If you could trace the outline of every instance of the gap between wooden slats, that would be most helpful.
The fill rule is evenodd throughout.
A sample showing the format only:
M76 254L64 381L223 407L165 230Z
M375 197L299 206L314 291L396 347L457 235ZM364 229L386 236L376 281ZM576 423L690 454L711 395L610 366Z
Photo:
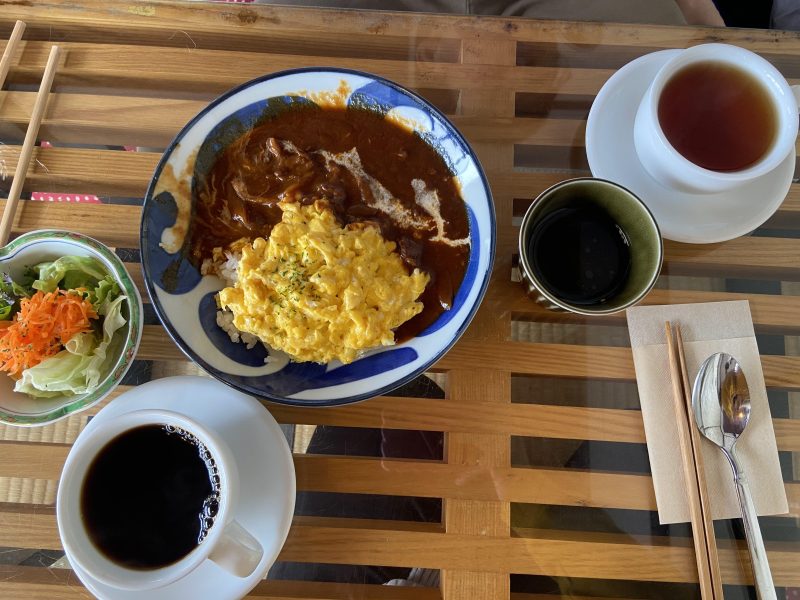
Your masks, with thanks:
M428 588L298 581L263 580L245 596L245 600L350 600L357 599L390 600L439 600L441 595L438 589ZM7 600L88 600L93 597L81 584L73 572L67 569L53 569L25 566L0 566L0 596ZM511 600L553 600L553 595L512 593ZM571 596L571 600L597 600L595 598ZM633 600L629 598L613 597L604 600Z
M731 292L712 292L692 290L668 289L654 289L643 300L642 305L680 304L745 300L749 302L754 325L757 332L784 335L797 335L800 331L800 321L796 318L800 310L800 296L757 294L746 294ZM596 318L586 317L572 313L551 311L536 303L523 293L521 285L513 281L506 284L499 284L490 290L488 297L501 304L513 314L514 319L576 324L626 326L626 317L624 313Z
M595 68L599 67L619 69L628 63L642 56L661 50L660 48L644 44L625 46L620 45L568 44L554 44L546 42L522 42L518 44L517 64L534 66L561 65L569 67ZM796 77L800 71L800 56L796 53L784 52L777 46L771 50L759 52L785 76Z
M719 40L718 30L711 28L681 28L635 24L577 23L484 17L479 19L467 19L451 16L423 14L361 13L357 19L348 11L280 7L201 4L174 6L127 2L125 19L119 19L119 8L101 0L82 0L80 11L68 0L54 0L43 7L19 5L12 14L1 15L0 21L9 32L15 18L27 20L30 34L48 40L65 38L84 41L104 41L110 37L136 41L140 44L161 44L176 31L175 23L179 23L182 30L189 32L198 44L222 48L239 45L246 47L277 31L306 40L312 47L317 39L327 44L367 33L375 36L424 37L458 39L479 36L569 45L582 44L613 46L647 46L655 48L671 48ZM726 41L757 51L792 53L800 52L800 40L790 32L731 29L725 33Z
M420 530L387 529L379 522L337 519L296 518L279 559L287 561L345 564L378 564L389 566L470 570L555 576L674 582L696 582L693 550L685 540L657 538L637 538L626 535L602 534L581 531L579 540L573 532L525 530L525 537L508 538L451 534ZM0 511L0 519L7 543L13 546L58 549L60 545L53 511L17 514ZM797 569L798 552L789 549L782 543L767 544L770 563L776 584L780 586L800 585L800 573ZM743 543L736 547L723 543L720 552L721 571L726 584L749 584L750 574L739 566L747 556Z
M265 580L260 582L245 596L245 600L346 600L370 598L376 600L439 600L441 596L438 589L428 588L335 583L321 582ZM53 569L25 566L0 566L0 596L7 600L89 600L92 595L85 589L72 571L67 569ZM552 595L512 593L511 600L553 600ZM596 600L595 598L571 596L571 600ZM632 600L628 598L614 597L604 600Z
M135 90L141 95L152 89L159 97L184 96L189 92L207 95L221 92L270 72L319 65L318 57L233 51L195 49L189 52L172 48L63 42L59 44L68 60L62 61L53 89L113 91L121 88ZM606 69L561 69L557 67L526 67L495 65L490 67L465 63L415 62L415 69L409 69L407 61L364 58L347 58L325 57L325 66L353 69L379 74L405 86L415 88L501 90L544 93L581 94L595 94L614 71ZM22 60L10 68L9 79L10 84L31 83L40 80L50 44L46 42L27 42Z

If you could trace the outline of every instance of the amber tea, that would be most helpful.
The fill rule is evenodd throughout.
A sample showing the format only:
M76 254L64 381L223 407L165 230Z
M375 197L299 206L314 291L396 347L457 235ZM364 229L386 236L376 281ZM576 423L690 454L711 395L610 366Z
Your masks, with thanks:
M755 77L733 64L715 61L702 61L680 68L664 86L658 104L658 121L670 144L684 157L700 167L719 172L730 172L742 170L754 165L769 152L777 134L778 121L776 109L768 91Z

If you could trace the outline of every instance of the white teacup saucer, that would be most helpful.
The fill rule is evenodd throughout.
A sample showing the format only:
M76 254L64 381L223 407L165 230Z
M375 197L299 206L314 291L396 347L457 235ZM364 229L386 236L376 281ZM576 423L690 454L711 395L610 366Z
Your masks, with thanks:
M651 81L663 64L681 50L664 50L645 55L627 64L616 72L603 86L591 107L586 128L586 149L589 165L593 175L620 184L639 196L652 212L664 238L687 243L709 243L725 241L747 234L763 224L780 206L789 190L795 169L795 149L774 171L738 189L716 194L692 194L669 189L652 178L640 163L634 146L633 127L638 106Z
M70 561L76 575L94 595L103 600L138 600L156 598L163 600L195 598L236 599L243 597L263 578L278 556L288 533L293 516L296 492L294 465L285 437L271 414L256 400L212 379L201 377L182 376L156 380L139 386L115 399L91 420L74 445L79 446L83 434L122 414L139 409L160 408L184 414L211 428L226 442L235 457L240 479L239 504L235 515L240 524L258 539L264 551L260 564L248 578L237 578L208 559L186 577L162 588L140 592L124 591L101 584Z

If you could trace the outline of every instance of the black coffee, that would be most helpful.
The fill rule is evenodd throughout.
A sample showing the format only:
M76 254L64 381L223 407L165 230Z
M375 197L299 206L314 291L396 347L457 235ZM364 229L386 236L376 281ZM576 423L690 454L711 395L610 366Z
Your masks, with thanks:
M533 271L539 281L556 297L575 305L589 305L598 304L612 297L623 288L627 280L631 264L629 239L620 226L602 209L587 202L578 202L573 206L557 209L547 215L536 224L531 233L528 249Z
M178 428L162 425L145 425L123 432L102 448L88 469L81 491L81 512L86 529L92 542L109 560L128 568L147 570L165 567L183 558L204 539L218 511L220 481L214 459L204 445L192 435Z

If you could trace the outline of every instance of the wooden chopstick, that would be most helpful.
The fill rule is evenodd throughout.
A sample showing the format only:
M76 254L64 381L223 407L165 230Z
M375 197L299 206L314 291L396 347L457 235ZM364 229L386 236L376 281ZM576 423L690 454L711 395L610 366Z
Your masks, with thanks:
M20 195L33 151L56 70L59 51L59 47L54 45L51 49L44 73L32 112L31 118L22 147L6 204L0 223L0 246L7 244Z
M13 29L11 35L0 60L0 88L2 88L9 70L12 58L17 46L23 35L26 25L23 21L17 20Z
M685 358L684 347L680 326L676 324L674 328L684 394L684 400L691 438L695 470L702 513L703 524L706 540L708 557L715 597L721 600L723 597L722 582L719 564L719 559L711 509L711 502L706 483L704 464L701 446L702 440L694 418L694 413L692 405L692 392Z
M667 341L670 371L673 393L673 404L678 432L678 438L687 493L689 504L694 546L702 600L722 600L721 585L714 584L709 554L709 546L706 532L709 527L704 523L705 517L701 502L695 456L692 441L692 432L693 424L689 422L681 364L681 355L673 336L671 322L666 322L665 326ZM713 529L713 521L710 525Z

